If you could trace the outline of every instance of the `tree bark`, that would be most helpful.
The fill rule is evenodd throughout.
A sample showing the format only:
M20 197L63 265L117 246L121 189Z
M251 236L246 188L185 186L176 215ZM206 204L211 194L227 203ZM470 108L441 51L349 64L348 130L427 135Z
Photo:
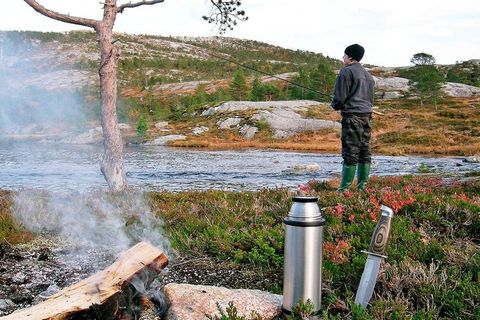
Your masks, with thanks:
M118 124L116 110L117 84L118 48L114 45L113 36L113 28L117 13L120 12L116 5L117 0L106 0L104 3L104 12L103 19L100 21L67 15L56 12L46 8L41 5L35 0L23 0L29 5L38 12L50 18L69 23L86 26L95 29L98 37L101 55L101 61L99 71L101 95L101 123L103 131L104 141L104 150L100 164L100 168L111 190L116 191L121 191L127 187L126 175L123 166L123 143ZM161 1L143 1L133 5L138 6L145 4L153 4Z
M95 29L98 36L101 55L101 61L99 71L101 94L101 121L104 138L104 152L102 156L100 167L103 174L111 190L116 191L121 191L127 187L127 182L125 172L123 166L123 143L118 124L116 110L117 88L117 72L119 52L113 41L113 28L117 13L116 0L107 0L104 5L104 13L103 20L99 23Z

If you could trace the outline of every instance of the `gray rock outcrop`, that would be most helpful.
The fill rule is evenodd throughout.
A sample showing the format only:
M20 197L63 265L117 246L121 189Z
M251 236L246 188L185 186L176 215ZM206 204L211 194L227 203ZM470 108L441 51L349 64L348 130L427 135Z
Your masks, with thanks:
M221 129L235 129L239 128L239 132L247 139L252 139L259 129L256 126L246 125L239 127L240 123L248 117L252 120L266 122L271 129L275 138L287 138L301 132L308 131L314 131L327 128L340 128L341 126L337 121L314 119L304 118L297 112L302 111L307 111L309 107L323 105L322 103L310 100L297 100L293 101L265 101L260 102L238 101L234 101L226 102L216 107L209 108L202 113L203 116L212 116L217 114L234 113L246 113L250 111L259 111L251 116L245 116L245 118L238 117L232 117L218 121L217 126Z
M262 111L252 116L252 119L259 121L264 121L268 123L272 131L275 138L287 138L301 132L312 131L329 128L342 128L339 122L329 120L309 119L303 118L297 113L291 110L275 109L272 111Z
M480 65L480 59L471 59L466 62L477 65Z
M200 135L204 133L205 132L209 131L209 128L204 126L200 126L202 127L196 127L192 129L192 134L195 135Z
M480 163L480 156L470 156L465 158L464 157L463 162L470 163Z
M98 76L93 72L81 70L54 70L56 71L51 71L39 73L31 73L19 79L11 85L15 88L19 88L34 87L51 90L66 89L70 90L75 89L80 89L86 86L95 85Z
M375 89L385 91L397 91L404 92L409 91L410 87L409 84L409 80L405 78L395 77L384 78L382 77L374 77L375 83Z
M409 80L405 78L395 77L374 77L375 83L375 91L377 97L381 99L397 99L403 97L410 89Z
M212 107L206 110L202 114L202 116L210 116L221 113L239 112L243 112L253 110L269 110L281 108L282 109L291 109L297 111L305 110L309 107L321 104L320 102L309 100L296 100L292 101L262 101L258 102L242 101L232 101L226 102L216 107Z
M253 138L258 131L258 128L253 126L247 125L245 125L241 127L239 131L242 136L246 139L248 140L253 139Z
M442 89L448 96L457 97L468 97L479 96L480 94L480 88L474 86L458 83L447 82L442 88Z
M253 311L257 313L262 319L271 319L281 314L282 296L258 290L236 289L229 289L221 287L169 283L164 288L164 292L170 304L166 318L168 320L200 320L207 319L207 315L212 316L220 314L217 308L217 302L224 311L228 307L228 303L232 302L239 315L249 319Z
M156 125L154 125L156 129L166 129L168 127L169 123L166 121L161 121L156 123L154 124Z
M234 118L229 118L221 120L220 119L217 123L218 128L221 129L231 129L237 127L241 122L241 121L245 119L238 117L232 117Z
M145 145L154 145L156 146L165 145L169 142L174 141L183 140L187 139L185 135L167 135L165 136L161 136L151 141L146 142Z
M289 167L288 168L285 172L299 172L297 173L306 172L316 172L320 171L321 168L319 164L315 163L311 163L313 164L296 165Z

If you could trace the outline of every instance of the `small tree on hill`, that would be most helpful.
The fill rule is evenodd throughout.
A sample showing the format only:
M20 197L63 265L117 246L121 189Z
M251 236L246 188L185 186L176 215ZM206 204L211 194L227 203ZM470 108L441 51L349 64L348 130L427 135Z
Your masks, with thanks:
M440 91L442 85L445 81L445 79L441 72L433 65L420 65L415 68L413 75L414 87L420 99L422 107L423 103L426 99L432 99L436 108L437 105L437 101L439 97Z
M255 77L255 78L252 83L252 87L251 98L252 101L260 101L264 99L264 89L258 77Z
M330 97L329 96L333 90L335 84L336 76L331 66L324 62L320 62L310 75L310 82L312 86L317 92L312 92L311 98L317 101L329 101Z
M247 99L248 93L248 87L246 83L246 80L245 75L242 69L238 68L235 73L229 89L231 97L233 100L242 101Z
M252 84L251 101L267 101L278 100L281 96L281 90L276 84L272 83L262 83L256 76Z
M301 85L301 87L296 85L292 86L291 93L291 97L294 99L308 99L310 96L310 91L305 88L310 88L310 78L308 73L304 68L300 69L298 74L293 80L294 83Z
M423 53L418 53L414 54L410 61L417 66L422 65L434 65L436 61L434 57L431 55L427 53L425 53L421 52Z

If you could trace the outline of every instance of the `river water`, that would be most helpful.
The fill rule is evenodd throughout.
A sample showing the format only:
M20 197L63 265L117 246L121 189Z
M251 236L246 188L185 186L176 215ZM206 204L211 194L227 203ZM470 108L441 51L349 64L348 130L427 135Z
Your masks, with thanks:
M136 146L125 148L125 166L130 186L144 190L168 190L172 191L217 189L228 190L254 190L279 187L293 188L312 179L324 180L339 176L341 171L341 157L336 154L293 152L273 150L250 150L216 151L183 149L155 146ZM56 191L84 191L106 187L106 183L99 169L99 161L102 150L101 146L75 145L44 143L12 143L0 142L0 188L17 190L34 188ZM480 169L480 164L463 162L461 157L452 157L374 156L373 175L399 175L417 173L421 163L438 172L464 172ZM302 166L319 165L318 171L302 170Z

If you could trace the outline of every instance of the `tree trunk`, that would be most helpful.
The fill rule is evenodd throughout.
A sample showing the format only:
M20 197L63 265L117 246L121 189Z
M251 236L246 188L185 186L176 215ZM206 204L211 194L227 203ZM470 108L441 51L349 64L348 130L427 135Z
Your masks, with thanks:
M111 190L120 191L127 187L127 181L123 166L123 145L118 123L116 111L117 83L117 69L119 53L112 38L114 25L117 13L122 13L125 9L138 7L146 5L153 5L164 2L164 0L140 0L136 2L130 2L117 6L117 0L104 0L103 5L104 14L102 20L97 20L63 14L49 9L41 5L35 0L24 0L28 5L41 14L53 19L64 22L94 28L98 36L101 55L101 61L99 71L101 91L101 121L104 138L104 151L101 161L100 168ZM240 0L235 5L230 2L210 0L212 4L212 10L208 19L209 23L219 21L219 29L221 33L236 24L236 20L245 21L244 12L239 10Z
M108 0L105 4L103 20L98 25L96 31L99 38L99 43L101 54L101 59L99 71L101 94L101 121L104 138L104 152L102 156L100 167L103 174L111 190L118 191L125 189L127 186L126 176L123 167L123 143L118 124L116 109L117 87L117 70L119 53L113 42L113 27L117 13L114 0Z

